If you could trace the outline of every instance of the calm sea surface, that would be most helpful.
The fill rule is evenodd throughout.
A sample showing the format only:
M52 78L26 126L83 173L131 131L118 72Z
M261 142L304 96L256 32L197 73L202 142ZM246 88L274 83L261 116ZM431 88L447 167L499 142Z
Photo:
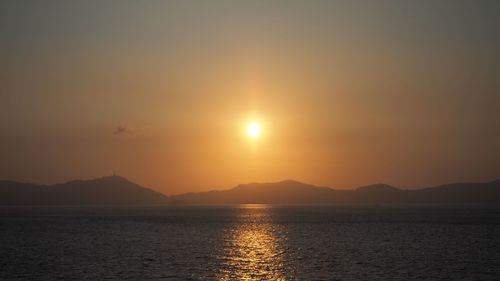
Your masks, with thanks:
M500 209L413 209L294 207L276 207L264 205L247 205L226 207L80 207L0 208L0 280L500 280Z

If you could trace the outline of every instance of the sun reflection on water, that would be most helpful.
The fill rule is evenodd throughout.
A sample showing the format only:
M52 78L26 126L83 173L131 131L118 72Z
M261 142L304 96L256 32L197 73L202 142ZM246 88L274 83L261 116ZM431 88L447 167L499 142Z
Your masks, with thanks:
M255 205L241 207L238 219L233 228L229 229L226 234L225 247L225 254L221 258L224 264L219 280L287 280L286 276L290 273L287 269L284 262L286 235L283 227L272 223L271 218L271 209L265 206Z

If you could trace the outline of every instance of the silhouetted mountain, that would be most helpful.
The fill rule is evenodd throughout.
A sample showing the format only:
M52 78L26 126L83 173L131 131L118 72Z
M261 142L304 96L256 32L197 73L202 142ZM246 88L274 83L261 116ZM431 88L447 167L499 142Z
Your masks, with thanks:
M357 188L356 190L362 192L396 192L401 190L399 189L394 187L386 184L372 184L374 185L370 185Z
M345 206L491 206L500 207L500 180L487 183L456 183L415 190L403 190L384 184L377 184L360 187L354 190L337 190L326 187L320 187L290 180L273 183L260 183L242 184L228 190L181 194L169 197L131 182L120 176L111 176L92 180L77 180L61 184L49 185L41 185L8 181L0 181L0 205L110 205L185 204L210 205L262 203L268 204L313 205L317 204Z
M239 185L229 190L194 193L188 193L169 197L170 204L199 204L203 205L232 204L249 204L253 203L272 204L318 204L352 206L493 206L500 207L500 181L495 181L488 183L457 183L416 190L403 190L384 184L378 184L361 187L354 190L336 190L326 187L319 187L290 180L274 183L256 183Z
M0 205L109 205L154 204L161 204L166 202L167 197L162 194L136 184L120 176L111 176L90 180L76 180L61 184L49 185L40 185L25 183L19 183L11 181L0 181Z
M318 187L290 180L273 183L255 183L239 185L229 190L221 191L214 191L195 193L190 193L174 196L171 198L170 202L196 204L234 204L257 203L282 204L296 204L299 202L303 204L328 203L329 201L328 197L331 193L331 189L324 187Z

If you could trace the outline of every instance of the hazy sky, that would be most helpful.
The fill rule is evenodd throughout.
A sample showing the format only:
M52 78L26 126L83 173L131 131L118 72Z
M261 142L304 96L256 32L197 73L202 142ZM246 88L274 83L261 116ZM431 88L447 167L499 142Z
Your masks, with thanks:
M500 1L121 1L16 1L0 1L0 178L41 183L53 183L77 178L84 179L117 173L167 194L230 187L240 183L291 179L339 188L349 188L371 183L383 182L406 188L414 188L456 181L489 181L500 177ZM262 135L257 141L245 136L246 123L255 119L262 124Z

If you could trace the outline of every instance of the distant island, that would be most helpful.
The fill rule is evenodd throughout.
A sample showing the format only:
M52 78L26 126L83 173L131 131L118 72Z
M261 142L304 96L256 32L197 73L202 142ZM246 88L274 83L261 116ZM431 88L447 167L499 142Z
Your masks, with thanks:
M337 190L327 187L321 187L290 180L272 183L260 183L242 184L228 190L188 193L171 196L167 196L148 188L143 187L120 176L109 176L91 180L76 180L61 184L43 185L10 181L0 181L0 205L20 206L35 205L216 205L239 204L272 204L295 205L373 206L445 206L500 207L500 180L483 183L455 183L415 190L404 190L384 184L376 184L362 187L352 190Z
M42 185L9 181L0 181L0 205L140 205L163 204L167 204L167 197L160 193L141 186L119 176L109 176L91 180L76 180L61 184L47 185Z
M456 183L416 190L403 190L384 184L376 184L362 187L352 190L337 190L327 187L320 187L291 180L286 180L281 182L271 183L261 183L243 184L228 190L183 194L169 197L170 203L207 205L260 203L267 204L288 204L354 206L442 206L446 205L459 206L500 206L500 180L486 183Z

